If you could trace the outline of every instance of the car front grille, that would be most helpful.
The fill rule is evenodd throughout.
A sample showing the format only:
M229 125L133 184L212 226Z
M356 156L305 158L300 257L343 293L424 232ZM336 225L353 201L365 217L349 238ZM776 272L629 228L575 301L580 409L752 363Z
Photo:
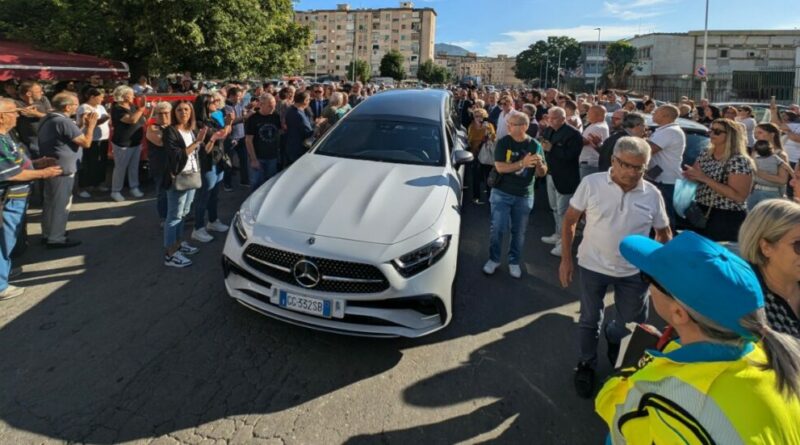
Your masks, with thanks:
M376 293L381 292L389 288L388 281L380 270L372 265L306 256L296 253L277 249L256 244L251 244L246 249L243 256L248 265L277 280L297 286L304 287L295 277L293 270L295 265L301 260L305 260L314 264L317 268L321 277L318 283L311 288L318 291L340 293Z

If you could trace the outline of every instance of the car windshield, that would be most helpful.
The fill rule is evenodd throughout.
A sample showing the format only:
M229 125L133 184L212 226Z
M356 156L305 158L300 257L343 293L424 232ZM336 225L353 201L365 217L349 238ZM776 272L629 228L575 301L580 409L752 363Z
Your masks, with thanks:
M315 154L385 162L426 165L444 165L444 152L441 129L433 124L414 122L383 120L345 119L322 141L316 150Z

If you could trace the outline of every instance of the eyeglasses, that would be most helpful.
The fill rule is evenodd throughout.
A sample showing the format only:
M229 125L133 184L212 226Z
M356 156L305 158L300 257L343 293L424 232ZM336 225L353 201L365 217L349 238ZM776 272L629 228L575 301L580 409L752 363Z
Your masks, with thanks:
M635 171L639 173L643 173L647 168L646 164L637 165L628 163L622 160L618 156L613 156L613 159L617 161L620 165L622 167L626 169Z
M718 135L725 134L728 132L726 130L717 128L713 128L710 130L714 135Z

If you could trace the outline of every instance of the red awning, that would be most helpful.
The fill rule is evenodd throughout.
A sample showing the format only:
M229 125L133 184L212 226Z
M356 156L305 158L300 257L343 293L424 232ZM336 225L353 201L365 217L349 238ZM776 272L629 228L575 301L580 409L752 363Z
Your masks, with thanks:
M106 80L117 80L129 78L129 69L127 63L92 56L72 53L49 52L37 50L27 44L0 40L0 81L14 79L23 80L27 79L36 80L81 80L95 74Z

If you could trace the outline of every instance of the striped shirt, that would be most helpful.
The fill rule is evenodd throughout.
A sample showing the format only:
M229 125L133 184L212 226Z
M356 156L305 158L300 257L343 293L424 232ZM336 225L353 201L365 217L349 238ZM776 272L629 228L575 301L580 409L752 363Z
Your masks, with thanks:
M25 154L23 148L19 145L7 134L0 134L0 196L5 196L8 189L7 198L26 198L30 192L30 183L26 182L10 181L10 178L18 175L24 170L33 169L31 161Z

